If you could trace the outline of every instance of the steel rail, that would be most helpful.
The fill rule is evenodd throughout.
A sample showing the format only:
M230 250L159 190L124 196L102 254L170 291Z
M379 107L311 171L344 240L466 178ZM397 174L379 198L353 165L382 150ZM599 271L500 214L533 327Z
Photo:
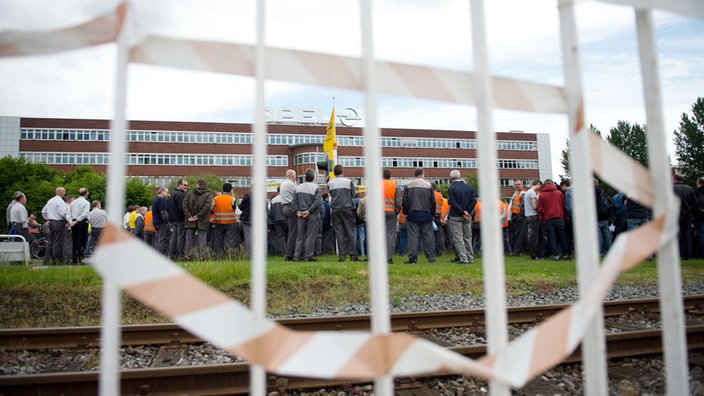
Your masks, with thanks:
M39 349L49 349L99 346L100 327L95 326L87 327L67 327L24 329L0 329L0 350ZM410 331L436 328L465 327L484 328L485 313L483 309L464 310L394 313L391 317L392 331ZM194 343L202 340L174 324L154 324L150 325L130 325L122 326L122 345L160 345L172 343ZM333 316L277 319L277 322L294 330L311 331L340 330L345 331L365 331L370 329L370 319L368 315L349 315L345 316ZM508 308L509 323L514 324L540 322L570 305L564 304L554 305L526 306ZM659 299L647 299L610 301L604 303L604 313L606 317L623 315L632 312L659 312ZM704 310L704 295L684 296L684 305L687 310Z
M121 374L121 390L124 395L155 395L180 393L197 394L248 394L249 366L245 363L218 365L206 365L182 367L124 370ZM53 395L65 394L76 395L97 395L99 372L75 372L28 375L0 376L0 394L8 396L34 394ZM631 357L662 353L662 335L660 330L641 330L606 335L608 358ZM270 376L270 390L303 389L342 386L369 383L369 381L325 380L305 378ZM692 350L704 348L704 325L687 327L688 348ZM449 347L453 351L474 359L484 356L486 352L486 345L471 345L473 346ZM575 363L581 360L579 347L564 363Z

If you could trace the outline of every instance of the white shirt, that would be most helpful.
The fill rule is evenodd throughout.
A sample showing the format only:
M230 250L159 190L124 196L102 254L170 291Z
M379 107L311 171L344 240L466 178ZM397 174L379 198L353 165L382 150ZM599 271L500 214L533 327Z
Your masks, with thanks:
M50 199L42 210L43 217L47 220L69 220L67 216L68 214L68 205L64 201L62 197L57 195Z
M90 205L86 199L82 196L80 196L72 202L69 207L70 214L70 218L75 221L79 222L87 219L90 211Z
M10 212L10 223L21 223L23 228L28 228L28 213L25 207L22 203L16 201L15 205L12 205Z
M108 220L108 216L106 211L102 209L95 207L89 214L89 220L91 227L96 228L104 228L107 224Z

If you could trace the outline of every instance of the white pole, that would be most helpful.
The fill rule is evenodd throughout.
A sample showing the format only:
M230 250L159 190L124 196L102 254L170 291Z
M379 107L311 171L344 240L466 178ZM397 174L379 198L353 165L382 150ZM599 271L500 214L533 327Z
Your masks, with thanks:
M361 0L361 24L366 123L364 129L366 145L364 150L366 159L365 169L366 183L366 202L369 213L367 220L369 239L368 260L370 279L370 284L372 315L371 330L376 334L390 334L388 283L384 213L382 205L383 199L381 187L382 180L381 161L380 133L377 123L376 84L376 73L373 46L373 26L371 0ZM384 376L375 379L374 383L376 395L391 396L393 392L393 376Z
M251 277L251 287L252 309L255 315L264 319L266 315L266 267L267 263L266 204L267 156L266 138L267 128L264 117L265 111L266 48L265 36L266 6L265 0L258 0L257 5L257 40L255 52L255 72L256 82L253 148L253 183L251 195L253 214L252 235L252 253L250 265ZM266 395L266 371L262 366L252 365L250 369L250 391L252 395Z
M569 0L559 0L559 8L563 63L567 95L568 115L571 140L570 149L570 169L573 180L573 226L575 238L575 253L577 264L577 271L580 294L584 297L592 287L598 271L598 244L596 238L596 228L597 222L591 157L587 131L578 132L578 124L582 110L582 90L580 62L573 2ZM606 349L603 331L603 309L600 305L594 319L588 326L582 343L583 369L586 395L608 395L608 379L605 354Z
M109 145L110 157L109 171L107 175L107 186L106 207L110 223L121 226L123 211L125 207L125 184L126 168L124 160L127 146L126 139L126 106L127 74L131 12L130 2L126 2L126 14L116 43L117 51L114 115L111 125L111 137ZM121 338L120 327L122 290L113 282L104 278L102 291L101 334L101 349L100 353L101 365L99 394L103 396L114 396L121 394L119 368Z
M644 94L647 116L648 154L653 185L660 187L655 189L653 217L663 215L674 202L674 196L672 192L670 166L667 155L663 118L658 62L653 29L652 10L635 10ZM681 274L678 241L674 237L658 250L657 256L663 345L666 346L664 353L667 393L671 395L689 395L687 348L681 290Z
M507 317L505 303L505 266L499 216L497 204L500 194L497 182L499 178L497 168L496 141L493 125L492 113L493 103L486 37L485 15L483 0L471 0L472 29L478 122L479 128L478 136L479 186L482 192L483 220L480 224L482 238L484 285L486 292L486 322L488 338L488 354L496 353L505 348L508 342L507 329ZM511 390L508 386L497 381L491 381L491 395L509 395Z

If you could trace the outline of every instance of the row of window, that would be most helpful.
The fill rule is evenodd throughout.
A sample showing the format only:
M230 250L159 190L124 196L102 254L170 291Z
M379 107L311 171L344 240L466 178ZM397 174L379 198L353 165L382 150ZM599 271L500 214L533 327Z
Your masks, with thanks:
M170 176L138 176L138 178L151 185L153 185L159 188L162 187L169 187L173 183L177 181L178 177ZM220 178L231 184L236 188L249 188L252 184L252 178L247 176L229 176ZM218 190L220 186L209 188L212 190Z
M147 131L127 131L127 138L129 142L186 143L245 144L253 144L253 135L249 133L205 132ZM111 135L109 130L40 129L39 129L21 129L21 140L52 140L75 141L110 141ZM422 138L381 137L381 147L452 149L476 149L478 143L473 139L444 139ZM318 135L299 135L267 134L267 144L276 145L322 144L326 136ZM537 151L537 143L533 141L497 141L497 150L528 151ZM365 143L364 137L358 136L337 136L338 145L348 147L363 147Z
M131 153L125 155L125 161L127 165L202 166L253 166L253 155L220 155L198 154L149 154ZM110 161L110 153L68 153L46 152L23 152L20 154L30 162L45 163L51 165L108 165ZM268 155L267 160L267 166L273 166L288 167L288 157L280 155Z
M381 166L385 168L444 168L448 169L452 168L477 169L479 162L475 159L437 158L394 157L383 157L381 160ZM497 160L497 169L538 169L538 160ZM298 154L294 157L294 165L315 165L317 161L321 161L324 157L319 153L304 153ZM345 167L363 167L367 164L364 157L341 156L338 159L338 163Z

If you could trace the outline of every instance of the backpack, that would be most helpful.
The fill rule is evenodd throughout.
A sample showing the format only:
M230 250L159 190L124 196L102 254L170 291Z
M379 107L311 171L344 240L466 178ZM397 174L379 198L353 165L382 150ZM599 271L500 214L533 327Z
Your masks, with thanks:
M600 216L611 216L615 207L613 200L606 194L602 193L599 198L599 200L597 203L597 214Z

